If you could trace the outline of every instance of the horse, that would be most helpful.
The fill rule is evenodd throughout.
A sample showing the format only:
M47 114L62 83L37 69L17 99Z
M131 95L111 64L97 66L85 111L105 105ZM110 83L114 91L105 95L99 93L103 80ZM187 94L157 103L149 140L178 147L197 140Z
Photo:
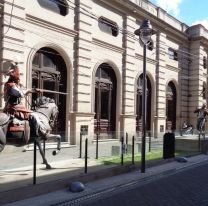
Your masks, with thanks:
M54 155L59 154L61 147L61 136L57 134L52 134L51 131L55 123L58 113L58 108L53 99L43 96L37 98L33 107L33 111L30 115L29 121L17 119L11 115L4 113L0 113L0 153L3 151L6 144L9 139L9 135L10 135L18 131L24 131L24 138L22 138L22 144L25 145L29 142L36 141L41 156L43 160L43 164L45 164L47 169L51 169L50 165L47 161L45 157L43 149L40 143L44 140L50 140L52 139L57 141L57 148L51 153Z

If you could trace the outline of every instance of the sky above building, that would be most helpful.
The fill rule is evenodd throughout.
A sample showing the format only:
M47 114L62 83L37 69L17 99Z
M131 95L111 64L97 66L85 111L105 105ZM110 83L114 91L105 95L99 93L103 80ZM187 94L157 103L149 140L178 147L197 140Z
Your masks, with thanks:
M208 6L208 0L150 0L153 4L166 10L168 13L184 23L190 26L197 24L199 24L199 23L203 25L208 29L208 14L207 10Z

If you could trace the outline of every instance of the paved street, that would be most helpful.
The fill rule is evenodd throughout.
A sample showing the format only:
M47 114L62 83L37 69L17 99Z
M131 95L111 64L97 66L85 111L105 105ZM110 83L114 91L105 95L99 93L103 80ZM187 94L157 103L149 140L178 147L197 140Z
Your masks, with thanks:
M81 205L85 206L92 205L107 206L114 205L128 206L126 205L150 206L152 205L157 206L188 206L192 205L197 206L208 206L208 198L207 194L208 188L208 176L207 172L208 168L208 155L199 155L188 158L188 162L182 163L175 161L171 161L164 164L155 166L147 169L145 173L141 173L137 170L129 173L113 176L90 182L84 184L86 188L83 192L73 193L67 188L31 198L5 205L8 206L28 206L26 205L35 206L58 206Z
M113 206L117 205L126 206L193 206L208 206L208 163L206 162L205 164L178 172L177 171L172 174L168 174L164 176L154 179L150 181L138 181L131 184L127 184L122 186L112 188L105 191L105 189L99 193L87 196L77 201L72 201L68 203L54 204L54 206L78 205L89 206Z

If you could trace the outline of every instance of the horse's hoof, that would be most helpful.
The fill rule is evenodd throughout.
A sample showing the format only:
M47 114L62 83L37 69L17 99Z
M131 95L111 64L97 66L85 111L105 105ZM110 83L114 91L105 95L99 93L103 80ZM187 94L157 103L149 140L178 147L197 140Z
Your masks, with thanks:
M57 155L57 152L54 150L52 153L53 156Z
M60 149L57 150L54 150L52 153L53 156L57 155L58 153L59 155Z
M46 166L46 169L52 169L52 168L48 163Z

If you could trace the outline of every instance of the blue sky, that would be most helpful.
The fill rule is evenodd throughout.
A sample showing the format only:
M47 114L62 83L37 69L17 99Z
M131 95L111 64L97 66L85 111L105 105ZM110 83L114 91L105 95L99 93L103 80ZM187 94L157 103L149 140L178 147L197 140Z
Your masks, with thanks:
M190 26L196 24L200 23L206 27L208 30L208 0L150 0L152 3L166 10L167 12L186 24Z

